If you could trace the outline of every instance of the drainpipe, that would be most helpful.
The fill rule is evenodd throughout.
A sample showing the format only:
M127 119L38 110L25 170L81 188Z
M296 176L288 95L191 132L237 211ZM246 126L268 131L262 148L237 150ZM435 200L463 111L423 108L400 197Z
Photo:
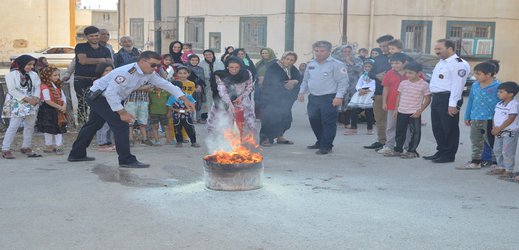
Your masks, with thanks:
M161 28L157 30L155 30L155 51L160 54L163 54L161 53L162 49L162 41ZM155 23L160 23L161 21L161 0L154 0L154 17Z
M347 44L347 26L348 6L348 0L343 0L343 4L342 29L342 45Z
M293 51L294 49L294 43L295 11L295 0L286 0L286 6L285 27L285 51Z
M69 0L69 26L70 38L69 40L70 46L75 46L76 44L76 27L75 29L76 23L76 4L75 0Z
M373 47L374 31L374 18L375 4L375 0L370 0L370 9L369 26L369 30L368 35L369 33L368 42L368 47L371 49L375 47Z

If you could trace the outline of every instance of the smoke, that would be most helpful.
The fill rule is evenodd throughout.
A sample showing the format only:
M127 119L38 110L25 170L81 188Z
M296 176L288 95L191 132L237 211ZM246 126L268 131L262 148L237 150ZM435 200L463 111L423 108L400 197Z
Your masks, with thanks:
M210 111L207 124L208 131L208 135L205 140L209 154L212 154L216 151L232 151L232 147L231 142L224 137L224 132L227 131L232 130L232 132L239 136L239 131L234 121L234 118L229 116L226 110L223 106L222 102L218 102L218 107L214 113Z

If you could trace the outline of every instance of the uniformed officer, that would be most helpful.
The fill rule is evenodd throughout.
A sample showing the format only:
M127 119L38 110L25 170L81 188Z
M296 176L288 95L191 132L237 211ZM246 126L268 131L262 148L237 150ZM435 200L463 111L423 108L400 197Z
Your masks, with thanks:
M298 97L299 101L303 102L305 93L309 92L307 110L311 127L317 139L316 144L306 147L310 149L319 149L315 154L327 154L331 152L336 134L337 127L336 123L337 119L337 108L342 105L344 95L348 86L348 77L346 65L330 56L332 46L330 42L326 41L317 41L312 46L315 58L308 63Z
M120 167L131 168L142 168L149 167L149 164L145 164L138 161L135 156L130 153L129 136L129 123L133 123L135 118L124 109L122 102L128 97L130 93L148 82L157 87L166 90L174 96L184 101L188 108L194 110L194 104L189 101L183 93L181 89L162 78L155 72L155 68L160 66L161 56L155 52L151 51L144 51L139 57L138 61L121 67L117 68L104 77L98 80L98 83L91 87L86 98L91 110L89 114L88 121L81 129L69 155L68 161L74 162L95 160L95 158L87 156L86 150L97 131L107 122L114 134Z
M434 155L422 157L425 159L430 160L436 163L440 163L453 162L458 148L460 132L459 129L459 111L463 102L462 95L463 89L470 70L470 65L455 53L455 45L453 41L445 39L437 40L435 48L435 52L441 59L434 68L430 83L430 90L432 94L431 115L433 133L437 144L437 151Z

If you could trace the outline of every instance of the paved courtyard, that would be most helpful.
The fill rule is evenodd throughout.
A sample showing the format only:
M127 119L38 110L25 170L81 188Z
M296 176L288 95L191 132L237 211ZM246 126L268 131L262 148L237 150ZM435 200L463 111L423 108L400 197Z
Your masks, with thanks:
M361 125L358 136L344 136L342 127L338 132L333 153L325 156L314 155L314 151L305 148L315 141L304 112L307 104L295 103L294 108L294 124L286 137L295 141L295 145L277 145L263 150L265 171L264 187L258 190L243 192L219 192L204 188L202 157L207 153L205 148L176 148L172 146L153 147L137 146L132 149L140 160L152 164L150 169L118 170L116 154L99 152L93 148L88 153L98 159L94 162L70 164L64 156L47 155L38 159L27 159L17 152L18 160L0 159L0 249L294 249L517 249L519 226L519 185L485 175L485 169L473 171L460 171L453 168L470 159L469 129L463 125L461 143L455 164L436 164L420 159L403 160L395 158L386 158L362 147L375 141L375 135L365 135L365 124ZM426 155L435 152L428 111L419 152ZM205 133L202 125L197 125L197 132L202 146ZM43 140L42 135L37 135L35 141Z

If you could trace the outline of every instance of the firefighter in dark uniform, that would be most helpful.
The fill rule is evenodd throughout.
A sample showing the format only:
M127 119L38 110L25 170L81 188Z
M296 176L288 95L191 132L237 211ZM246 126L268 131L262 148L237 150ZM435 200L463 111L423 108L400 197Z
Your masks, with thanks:
M425 159L437 163L453 162L458 148L460 135L459 126L459 111L463 102L462 95L463 89L470 71L470 65L455 53L455 45L453 41L445 39L437 40L435 48L435 52L441 59L434 68L430 83L430 90L432 94L431 115L433 133L437 144L437 151L434 155L422 157Z
M151 51L144 51L139 57L138 61L115 69L92 86L86 96L87 102L91 110L89 114L88 121L81 129L68 157L68 161L72 162L89 161L96 160L92 157L88 157L86 150L97 131L107 122L114 134L120 167L131 168L144 168L149 167L149 164L142 163L137 160L135 156L130 153L129 136L129 124L133 123L135 119L132 115L126 112L122 103L129 95L133 91L145 84L150 83L155 86L167 91L178 99L182 99L189 109L194 110L194 104L189 101L184 94L181 89L159 76L154 70L160 66L161 56L155 52Z

